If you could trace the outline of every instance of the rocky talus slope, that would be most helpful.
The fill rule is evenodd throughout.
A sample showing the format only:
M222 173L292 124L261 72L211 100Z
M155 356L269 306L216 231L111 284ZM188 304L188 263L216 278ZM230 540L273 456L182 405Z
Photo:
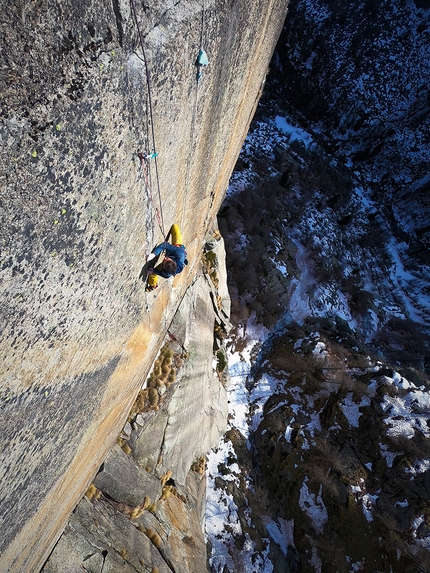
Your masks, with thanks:
M224 541L225 553L221 553L219 541L212 558L213 572L264 571L268 563L279 573L313 573L322 571L346 573L367 572L423 573L430 570L430 523L429 519L430 477L429 457L430 435L427 419L430 404L428 379L418 376L407 379L392 365L374 358L344 321L309 319L300 325L292 321L267 339L264 344L255 346L251 329L246 334L233 339L230 351L246 355L252 348L254 366L248 374L246 388L249 406L247 413L249 434L236 424L234 412L230 416L230 426L224 438L229 455L211 470L220 507L230 518L225 530L218 530L217 536ZM250 547L253 557L251 567L249 557Z
M266 366L256 368L249 386L257 386L265 379L269 379L274 392L264 404L260 423L252 438L257 484L266 486L270 510L279 522L288 521L295 532L289 537L287 554L300 556L301 572L325 571L364 571L391 571L401 573L429 570L430 434L427 419L430 404L428 379L416 376L413 382L401 375L392 365L376 360L363 348L357 353L356 336L342 321L309 321L301 327L293 325L258 357Z
M197 278L205 235L212 226L264 82L267 66L283 23L287 1L267 0L254 5L240 1L136 2L136 10L146 54L142 53L131 3L124 0L86 2L62 0L54 3L43 0L37 3L8 2L3 8L0 59L0 115L1 159L0 173L1 409L0 484L1 571L33 573L41 568L76 505L111 450L162 345L168 328L190 284ZM147 297L138 278L145 255L164 237L158 226L155 208L162 212L163 233L175 222L181 226L191 264L173 281L162 281L156 297ZM197 85L195 60L203 42L210 62ZM157 165L147 162L148 180L137 153L153 151L152 131L156 136ZM149 63L152 108L150 102L144 55ZM165 468L184 477L190 467ZM174 427L174 435L186 434L188 427Z

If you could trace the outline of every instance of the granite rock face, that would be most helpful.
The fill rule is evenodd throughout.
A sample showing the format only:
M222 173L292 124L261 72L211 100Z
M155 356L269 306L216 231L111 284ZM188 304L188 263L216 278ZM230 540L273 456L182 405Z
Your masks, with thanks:
M240 2L214 1L201 2L147 2L136 7L151 79L151 111L146 70L130 3L116 0L111 3L62 1L33 3L9 2L2 18L0 85L1 97L0 127L1 147L0 188L1 396L2 402L0 468L1 493L0 524L3 533L0 545L2 571L37 571L50 552L67 519L115 441L189 283L199 266L203 239L211 227L260 94L269 61L286 13L286 0L265 0L257 5ZM174 282L164 281L155 295L146 296L138 277L145 256L164 236L158 226L155 207L161 211L163 233L176 221L181 227L191 263ZM195 61L202 43L211 62L197 85ZM153 150L152 131L156 135L157 164L147 162L147 179L137 154Z
M203 531L205 496L204 456L226 430L227 410L227 393L211 364L215 321L218 311L213 305L210 293L213 287L204 275L199 275L189 288L168 330L167 338L171 347L180 349L187 357L178 373L178 378L172 386L159 388L160 398L156 407L148 408L131 421L131 430L125 445L128 455L117 444L108 455L94 479L94 484L99 491L91 504L86 496L81 500L43 569L43 573L59 573L72 570L98 572L104 562L104 571L163 571L175 571L179 573L202 572L206 570L206 547ZM64 569L64 563L69 563L69 569Z
M213 353L214 327L216 316L210 295L212 287L206 277L200 275L187 291L169 328L169 335L186 350L187 356L174 392L167 402L166 408L149 415L148 422L132 436L130 442L132 453L143 467L155 468L156 475L160 477L168 471L172 471L176 483L184 486L191 465L195 459L206 454L213 445L217 443L224 430L227 414L226 391L214 374L211 358Z
M146 496L152 499L157 499L161 494L161 486L159 480L147 472L139 468L119 446L115 446L103 463L101 470L96 476L94 482L95 486L110 496L115 501L136 507L143 503Z

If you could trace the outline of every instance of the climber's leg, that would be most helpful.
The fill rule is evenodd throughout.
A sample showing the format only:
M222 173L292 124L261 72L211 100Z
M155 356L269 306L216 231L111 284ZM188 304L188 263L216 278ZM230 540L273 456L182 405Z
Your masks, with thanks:
M177 224L173 224L169 232L171 235L171 243L174 245L182 245L183 243L183 238L180 230L178 225Z
M151 287L155 287L157 285L158 279L158 275L154 274L150 274L147 279L147 285Z

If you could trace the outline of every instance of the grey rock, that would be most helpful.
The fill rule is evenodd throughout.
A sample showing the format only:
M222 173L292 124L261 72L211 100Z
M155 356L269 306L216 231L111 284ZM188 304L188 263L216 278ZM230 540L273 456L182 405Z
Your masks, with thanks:
M425 539L429 537L430 535L430 528L428 524L424 522L417 528L416 534L419 539Z
M149 573L156 567L162 573L171 573L171 569L165 562L157 549L146 535L140 531L123 515L106 503L97 502L93 504L84 497L70 518L69 524L43 568L43 573L101 573L137 573Z
M175 391L168 405L168 418L161 450L162 463L157 469L158 476L170 469L174 472L174 479L180 484L185 484L186 475L194 459L207 453L218 441L226 427L227 407L226 392L213 372L211 358L213 351L213 335L214 313L213 306L210 301L210 287L205 277L200 276L188 290L168 330L181 342L188 352L188 356L181 371L181 379L174 387ZM194 317L193 321L188 320L190 316Z
M164 438L165 431L168 420L168 412L164 409L162 409L150 416L149 421L145 421L144 427L133 434L129 443L132 450L132 454L134 458L140 466L153 469L157 466Z
M122 431L128 439L129 436L130 437L132 430L131 424L128 421L124 426Z
M161 485L159 479L150 474L145 470L139 467L133 459L122 450L119 446L115 445L107 457L102 467L102 471L97 474L94 480L94 485L112 498L118 502L127 504L135 507L141 504L145 497L149 497L154 502L161 494Z
M120 15L123 21L127 22L130 17L130 4L131 3L126 0L118 0L117 4Z
M208 236L206 239L206 241L204 247L205 252L207 252L212 251L216 249L217 241L213 236Z
M231 301L227 286L226 254L224 240L222 239L217 240L213 250L216 254L218 263L218 267L217 272L219 280L218 295L221 299L222 314L223 314L222 318L226 331L229 332L231 328L231 325L229 321L231 310Z
M165 330L199 266L204 237L212 226L260 94L260 89L286 13L286 1L250 3L205 1L205 46L211 62L199 85L199 106L192 103L196 88L195 61L202 24L202 1L135 3L152 75L153 118L160 155L161 199L166 227L179 219L191 264L174 281L161 281L157 296L147 297L138 279L144 257L160 239L137 151L146 150L149 118L147 74L128 1L27 3L11 0L3 14L0 50L8 60L1 79L2 113L0 127L3 145L0 177L5 198L0 229L2 322L0 352L4 358L0 388L11 396L2 408L0 466L7 469L2 478L3 492L0 509L0 550L4 571L37 571L46 559L67 519L123 427L126 416L165 336ZM29 38L29 50L22 38Z

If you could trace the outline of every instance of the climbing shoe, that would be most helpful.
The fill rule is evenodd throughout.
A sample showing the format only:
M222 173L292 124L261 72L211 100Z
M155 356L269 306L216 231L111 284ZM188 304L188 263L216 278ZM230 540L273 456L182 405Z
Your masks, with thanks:
M156 289L157 287L158 289L158 285L154 285L152 286L147 284L145 288L145 292L150 292Z

